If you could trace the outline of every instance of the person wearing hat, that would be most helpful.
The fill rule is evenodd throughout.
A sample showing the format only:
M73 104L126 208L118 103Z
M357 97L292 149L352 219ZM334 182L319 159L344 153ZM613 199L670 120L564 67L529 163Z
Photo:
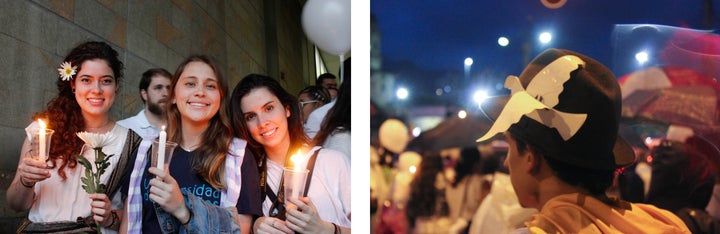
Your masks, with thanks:
M586 56L571 51L556 49L548 49L536 57L523 71L519 77L509 76L504 85L513 93L506 97L496 98L495 106L483 106L483 110L494 122L489 131L477 141L484 141L499 133L503 133L509 144L505 166L509 169L511 182L521 206L541 211L524 224L530 233L690 233L682 220L672 213L651 205L630 203L606 196L605 191L612 184L615 170L633 163L635 158L632 148L618 135L621 107L621 92L614 75L602 64Z

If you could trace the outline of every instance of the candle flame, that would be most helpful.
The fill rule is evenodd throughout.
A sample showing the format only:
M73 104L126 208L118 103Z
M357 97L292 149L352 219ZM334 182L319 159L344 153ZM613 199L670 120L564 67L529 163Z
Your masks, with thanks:
M167 126L163 125L161 127L163 131L167 128L165 127Z
M301 159L300 160L302 153L301 155L301 150L298 150L298 152L290 157L290 160L293 164L295 170L301 170L299 163Z
M46 130L46 125L42 119L38 119L38 123L40 128L44 130L45 128Z
M409 168L409 172L413 174L416 172L416 166L412 165L414 166L410 166Z

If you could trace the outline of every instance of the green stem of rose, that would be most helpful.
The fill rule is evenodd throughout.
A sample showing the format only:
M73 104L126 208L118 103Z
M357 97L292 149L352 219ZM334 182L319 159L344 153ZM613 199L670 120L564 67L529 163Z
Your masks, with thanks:
M94 191L94 193L98 193L102 191L97 191L99 187L100 179L100 175L98 175L97 171L100 166L101 166L98 162L98 158L100 149L94 149L95 159L94 163L96 169L94 170L93 171L92 175L94 178L93 182L95 183L94 187L96 191ZM102 233L101 228L101 223L96 221L96 228L97 234L101 234Z

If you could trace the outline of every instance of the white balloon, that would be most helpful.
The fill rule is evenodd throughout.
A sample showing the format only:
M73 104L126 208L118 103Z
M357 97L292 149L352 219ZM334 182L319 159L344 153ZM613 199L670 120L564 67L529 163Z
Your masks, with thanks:
M304 7L302 14L302 25L307 37L317 45L321 49L329 53L336 55L342 55L349 51L351 42L350 38L351 24L350 0L308 0Z

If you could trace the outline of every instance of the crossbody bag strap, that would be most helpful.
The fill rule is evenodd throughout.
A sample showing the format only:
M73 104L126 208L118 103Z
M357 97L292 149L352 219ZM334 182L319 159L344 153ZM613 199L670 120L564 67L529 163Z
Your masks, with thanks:
M105 193L109 199L112 199L112 195L121 187L120 183L126 168L129 164L131 168L133 164L129 163L129 158L131 158L131 155L136 155L140 144L142 142L142 138L133 131L128 129L128 134L123 149L120 154L115 156L119 158L116 167L112 172L106 184L106 189Z
M318 154L321 149L321 148L317 150L314 153L310 158L307 163L308 174L306 180L305 188L304 192L303 197L307 197L312 176L315 164L316 159Z

